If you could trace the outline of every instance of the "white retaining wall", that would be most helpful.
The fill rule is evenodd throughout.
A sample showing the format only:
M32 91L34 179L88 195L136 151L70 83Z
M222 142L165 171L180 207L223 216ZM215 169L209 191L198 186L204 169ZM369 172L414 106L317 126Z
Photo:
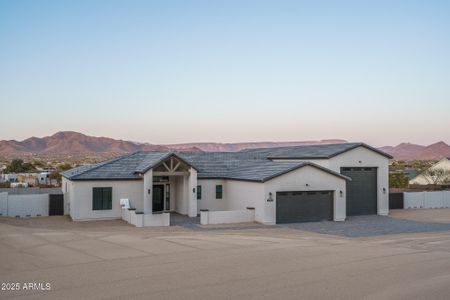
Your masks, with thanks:
M7 193L0 193L0 212L2 216L9 216L13 217L18 216L23 217L32 216L30 217L41 216L49 216L49 194L24 194L10 195Z
M200 222L202 225L215 224L225 224L238 223L255 222L255 209L246 209L248 210L224 211L200 211Z
M450 208L450 191L434 191L430 192L404 192L404 209L411 208Z
M135 210L122 209L122 219L132 225L139 227L149 227L166 226L170 226L170 213L152 214L136 214Z

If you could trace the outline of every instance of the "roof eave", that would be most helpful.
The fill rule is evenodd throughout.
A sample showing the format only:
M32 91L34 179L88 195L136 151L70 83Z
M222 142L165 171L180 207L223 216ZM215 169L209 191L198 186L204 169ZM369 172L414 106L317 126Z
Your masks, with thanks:
M384 156L389 159L393 159L393 156L390 155L378 149L368 145L364 143L358 143L354 145L353 146L341 151L335 153L329 156L329 158L331 158L339 155L349 151L355 149L359 147L363 147L376 153L380 155Z
M73 179L68 178L69 180L74 181L127 181L138 180L142 180L142 178L138 177L136 177L132 178L128 177L126 178L71 178Z
M352 179L351 178L321 166L310 162L306 162L302 164L283 171L274 175L264 178L262 182L266 182L270 180L283 175L292 171L302 168L306 166L310 166L316 168L329 174L340 178L346 180L351 181Z
M158 165L167 159L171 157L175 157L190 167L191 167L198 172L198 169L190 163L185 160L175 153L173 152L169 152L168 154L164 156L156 162L146 168L142 170L135 170L134 174L138 173L142 173L143 174L147 172L151 169Z

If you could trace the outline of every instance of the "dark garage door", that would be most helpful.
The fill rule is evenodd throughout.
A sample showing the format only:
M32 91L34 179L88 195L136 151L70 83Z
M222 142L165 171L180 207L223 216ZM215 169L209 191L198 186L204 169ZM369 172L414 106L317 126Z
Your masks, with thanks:
M350 177L352 181L347 181L346 186L347 193L346 202L346 206L347 216L356 215L362 215L377 214L377 168L373 167L343 167L341 170L341 174Z
M297 192L277 192L276 197L276 223L284 223L307 222L312 221L333 220L333 191L311 191L305 192L299 191Z

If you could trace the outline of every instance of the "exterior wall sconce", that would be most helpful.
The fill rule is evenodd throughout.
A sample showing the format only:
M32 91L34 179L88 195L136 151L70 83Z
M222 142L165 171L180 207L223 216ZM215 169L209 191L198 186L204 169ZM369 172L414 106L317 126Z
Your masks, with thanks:
M193 187L193 193L197 192L196 191L195 187L194 189Z
M148 194L151 194L151 189L148 189Z
M358 163L361 164L362 162L363 161L359 160Z
M272 192L269 192L269 199L268 197L267 202L273 202L274 200L273 201L273 196Z
M343 191L341 189L339 192L340 197L342 198L343 196Z
M310 186L307 182L306 185L308 188Z
M386 194L386 188L383 188L383 194Z

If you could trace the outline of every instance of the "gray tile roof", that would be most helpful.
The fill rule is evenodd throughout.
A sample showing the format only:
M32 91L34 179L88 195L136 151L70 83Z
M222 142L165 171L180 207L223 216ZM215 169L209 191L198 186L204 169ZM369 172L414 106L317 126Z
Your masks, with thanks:
M255 155L271 158L285 158L289 159L296 158L322 158L327 159L336 156L340 154L358 147L363 147L373 151L388 158L393 158L390 155L370 146L363 143L347 143L343 144L315 145L284 147L273 148L259 149L252 149L244 150L242 151L248 153L252 153Z
M295 158L329 158L360 146L365 147L387 157L391 156L362 143L350 143L348 144L341 144L287 147L244 150L239 152L137 152L89 166L83 166L63 172L63 176L72 180L112 180L141 179L140 173L143 173L159 164L170 156L175 156L197 170L199 179L212 178L218 178L257 181L265 181L295 169L309 165L318 168L334 175L349 179L344 176L314 164L300 161L294 162L275 162L270 159L278 158L282 159Z

